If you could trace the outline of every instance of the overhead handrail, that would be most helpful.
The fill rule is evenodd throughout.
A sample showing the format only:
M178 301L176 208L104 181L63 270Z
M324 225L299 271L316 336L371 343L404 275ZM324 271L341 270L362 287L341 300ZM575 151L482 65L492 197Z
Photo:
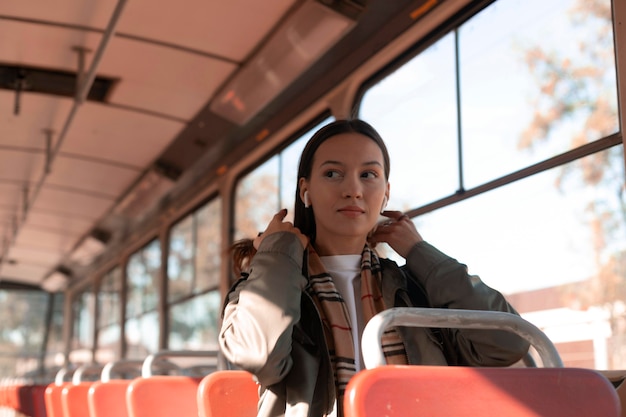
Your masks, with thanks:
M482 329L503 330L517 334L529 342L536 349L544 367L563 367L563 363L554 345L544 333L534 325L515 314L503 312L453 309L423 308L410 307L397 307L383 311L372 318L367 324L363 332L362 339L363 360L366 368L373 368L387 364L381 345L381 339L385 330L392 326L407 326L449 328Z
M218 351L214 350L164 350L150 355L143 361L142 370L142 377L149 377L153 376L153 365L167 358L171 358L176 357L180 358L187 357L209 357L217 359L218 355Z
M100 380L103 382L108 382L112 379L111 376L114 372L132 372L141 373L141 367L144 361L142 360L117 360L119 361L108 362L102 369Z

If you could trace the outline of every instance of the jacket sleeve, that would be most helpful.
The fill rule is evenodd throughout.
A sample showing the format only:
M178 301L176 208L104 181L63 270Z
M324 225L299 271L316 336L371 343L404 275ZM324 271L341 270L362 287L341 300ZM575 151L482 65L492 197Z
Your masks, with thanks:
M233 364L254 374L262 385L268 386L281 381L291 368L292 364L290 355L293 326L300 320L300 300L302 291L307 282L301 271L304 250L294 234L286 232L278 232L267 236L260 246L251 263L248 278L235 287L228 296L219 337L220 346L226 358Z
M438 308L463 309L500 311L518 314L506 300L502 294L483 283L479 277L469 274L466 266L441 252L426 242L420 242L413 247L407 257L407 263L410 273L424 289L431 307ZM451 329L445 331L457 356L457 364L473 366L508 366L520 360L528 351L529 343L524 339L508 331L464 329Z

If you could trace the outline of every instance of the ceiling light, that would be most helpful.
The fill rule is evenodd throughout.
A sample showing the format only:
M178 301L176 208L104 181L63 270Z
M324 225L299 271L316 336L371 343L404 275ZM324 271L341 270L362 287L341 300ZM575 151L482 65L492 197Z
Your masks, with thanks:
M211 111L241 126L265 106L343 37L354 26L354 21L315 1L308 1L295 11L259 51L220 92L210 105Z
M69 280L70 271L62 267L57 270L53 272L43 280L41 286L44 290L52 293L62 291L67 287Z
M100 229L94 229L90 235L86 236L71 254L70 256L70 260L84 266L91 264L94 259L103 252L110 237L110 234Z

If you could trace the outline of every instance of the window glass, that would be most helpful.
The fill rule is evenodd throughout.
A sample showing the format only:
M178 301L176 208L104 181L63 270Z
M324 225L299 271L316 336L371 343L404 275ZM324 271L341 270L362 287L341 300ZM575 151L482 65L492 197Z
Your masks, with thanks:
M196 252L196 245L194 221L194 215L189 215L172 227L170 235L168 262L168 300L176 300L191 293L193 288L195 271L194 270L194 260Z
M187 216L172 227L170 237L170 248L168 258L168 301L173 302L192 294L199 293L218 286L220 273L221 259L221 198L215 198Z
M142 313L156 308L157 304L158 286L158 280L160 272L161 258L160 241L156 239L130 257L127 266L128 296L126 310L126 316L131 317L136 316Z
M413 219L424 239L469 266L470 273L478 273L487 284L503 292L521 314L546 332L557 346L566 366L581 366L602 369L623 369L626 364L626 213L623 148L622 144L567 163L568 151L618 132L616 75L610 0L552 0L499 0L438 41L366 92L359 115L378 128L388 144L391 156L391 209L418 208L455 192L461 184L466 190L563 154L563 165ZM458 42L458 86L455 81L455 42ZM384 245L381 249L398 262L405 262ZM418 137L415 132L429 132L428 138ZM460 154L461 176L456 165ZM455 95L458 87L458 115ZM463 143L459 153L455 143Z
M49 295L43 291L33 290L14 290L2 289L0 293L0 345L0 376L21 376L35 372L39 366L39 358L43 348L43 338L46 325L45 321Z
M300 154L306 143L315 132L322 126L330 122L332 118L328 118L297 139L280 153L274 156L241 179L236 187L235 228L235 240L246 238L252 238L265 229L273 216L282 208L288 208L287 221L293 221L293 211L296 185L298 180L297 171Z
M459 28L461 106L465 176L467 189L476 186L498 177L614 133L618 131L616 78L610 0L581 1L577 0L556 0L547 2L542 0L500 0L484 10Z
M64 312L65 294L61 292L58 292L50 295L50 300L53 304L52 310L52 314L50 318L50 328L48 337L48 341L44 363L45 370L51 371L63 365L64 361L64 347L63 334Z
M170 325L169 342L169 349L178 350L188 349L203 350L214 350L218 349L218 324L221 311L222 300L219 291L210 291L210 292L171 306L169 320Z
M454 35L450 34L443 38L368 90L363 97L359 113L359 117L372 124L385 140L391 159L389 210L404 210L425 204L454 193L459 188L459 174L457 153L457 122Z
M130 257L127 266L127 294L125 332L126 358L133 359L144 359L149 354L157 351L159 344L159 324L157 308L158 298L158 287L161 263L161 256L160 241L155 239Z
M500 188L414 219L423 238L447 254L468 265L470 273L477 274L490 286L504 293L516 309L525 317L542 329L557 346L564 343L562 355L566 366L588 365L598 369L625 369L626 353L622 347L626 341L626 235L624 197L615 192L624 186L623 148L619 146ZM590 356L580 351L570 351L571 343L590 341L594 347ZM590 182L585 171L589 166L600 166L602 173L601 180Z
M263 231L273 216L279 209L279 176L280 156L276 155L247 175L238 182L236 189L235 226L235 240L246 238L253 238L259 232Z
M122 274L121 267L116 267L103 277L98 292L98 307L99 311L98 318L96 361L100 363L105 363L120 359L121 339L121 320L120 316L121 308Z
M69 358L70 362L76 364L92 363L93 359L93 340L94 334L95 300L93 288L90 286L75 295L72 303L73 319L72 349Z
M158 351L159 325L158 314L156 311L141 315L141 316L127 320L125 325L126 353L126 358L133 359L144 360L148 355Z
M197 253L195 260L196 282L196 290L199 292L209 289L215 288L219 285L222 256L222 237L221 233L222 215L222 198L214 198L210 202L199 209L195 214L197 243L196 248Z

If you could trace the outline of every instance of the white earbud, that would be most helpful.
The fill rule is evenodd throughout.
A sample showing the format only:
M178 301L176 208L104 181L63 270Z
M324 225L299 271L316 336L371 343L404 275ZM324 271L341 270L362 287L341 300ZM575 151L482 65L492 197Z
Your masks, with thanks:
M388 200L387 196L384 196L383 201L380 212L382 215L382 213L385 209L387 205L388 201Z
M311 203L308 191L305 191L303 196L304 204L305 208L309 208L311 205Z

